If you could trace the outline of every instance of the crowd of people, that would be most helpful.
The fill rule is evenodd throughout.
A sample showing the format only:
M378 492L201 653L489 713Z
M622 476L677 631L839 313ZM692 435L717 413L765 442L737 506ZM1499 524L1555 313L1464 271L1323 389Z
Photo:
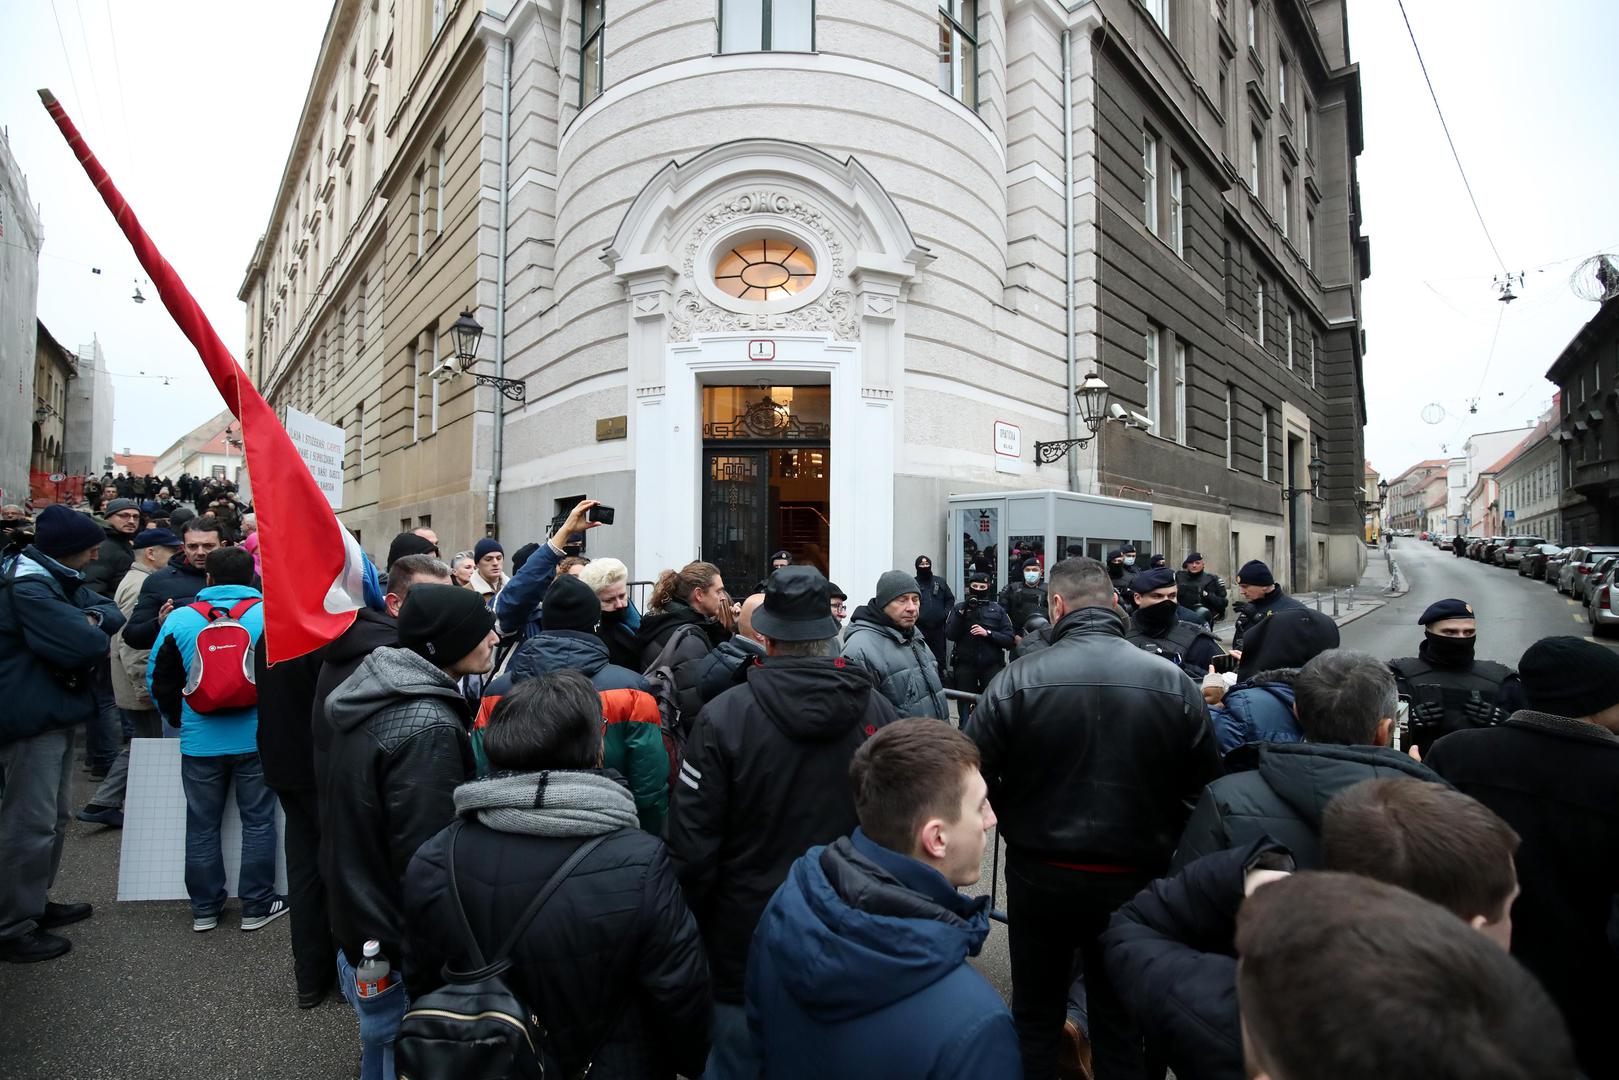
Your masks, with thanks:
M216 931L229 916L219 824L232 791L242 821L239 929L253 932L288 914L297 1006L318 1008L336 988L354 1009L362 1078L468 1075L751 1078L763 1076L1212 1078L1619 1077L1619 1042L1606 1026L1619 1000L1619 655L1583 638L1545 638L1514 671L1473 659L1478 618L1462 600L1428 609L1417 659L1390 663L1341 648L1335 623L1288 596L1261 561L1240 568L1232 647L1212 632L1227 610L1226 588L1191 551L1178 571L1124 547L1101 560L1019 553L1013 581L993 597L990 571L969 567L959 601L925 556L880 576L854 608L820 570L777 552L765 581L742 587L702 560L662 572L641 609L621 559L583 555L597 503L586 499L545 539L507 553L493 536L445 559L430 528L395 536L367 603L343 635L311 655L269 666L250 507L228 518L206 491L201 516L116 496L90 514L55 505L10 526L0 588L0 959L45 962L72 948L58 931L93 911L48 898L63 852L78 727L102 783L78 818L120 826L130 737L178 736L186 807L185 883L194 933ZM1013 991L1009 1005L972 965L995 919L1006 919ZM1004 916L973 895L995 829L1006 845ZM286 896L276 892L276 804L285 811Z

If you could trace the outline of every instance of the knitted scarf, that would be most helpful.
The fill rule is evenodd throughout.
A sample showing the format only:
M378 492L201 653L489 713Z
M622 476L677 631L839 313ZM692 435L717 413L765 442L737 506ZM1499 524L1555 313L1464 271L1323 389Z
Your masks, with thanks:
M484 825L499 832L558 837L588 837L639 825L633 797L623 785L597 772L572 770L544 771L533 773L504 773L462 784L453 792L457 815L474 815Z

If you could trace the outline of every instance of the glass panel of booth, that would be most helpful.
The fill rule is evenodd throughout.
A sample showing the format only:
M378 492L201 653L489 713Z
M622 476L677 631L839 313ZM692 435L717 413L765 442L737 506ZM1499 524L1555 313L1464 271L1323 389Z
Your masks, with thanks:
M1039 558L1047 573L1072 547L1101 562L1108 552L1130 543L1138 550L1136 568L1145 568L1153 549L1152 506L1146 502L1052 490L952 494L948 500L949 565L946 579L958 596L962 594L968 569L981 569L988 573L997 592L1017 575L1020 561L1030 556Z

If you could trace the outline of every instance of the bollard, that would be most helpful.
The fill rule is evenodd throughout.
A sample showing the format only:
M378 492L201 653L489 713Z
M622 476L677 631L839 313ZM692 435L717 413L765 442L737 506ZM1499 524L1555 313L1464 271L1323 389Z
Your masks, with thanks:
M1338 595L1338 591L1334 588L1332 591L1332 614L1335 619L1339 614Z
M1319 612L1322 610L1321 600L1319 590L1313 592L1315 609Z

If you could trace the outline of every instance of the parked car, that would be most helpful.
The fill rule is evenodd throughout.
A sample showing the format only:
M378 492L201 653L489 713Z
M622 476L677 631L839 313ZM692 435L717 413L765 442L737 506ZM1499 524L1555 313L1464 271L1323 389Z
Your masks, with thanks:
M1503 536L1494 536L1486 539L1480 550L1479 561L1492 564L1495 551L1506 542L1507 538Z
M1492 559L1498 565L1510 568L1517 566L1527 551L1544 542L1544 538L1529 536L1515 536L1509 538L1494 551Z
M1592 597L1593 586L1619 562L1619 548L1612 553L1598 556L1592 561L1590 573L1579 577L1574 586L1574 593L1583 605L1589 605Z
M1522 553L1517 565L1519 575L1531 578L1543 578L1546 572L1548 560L1562 550L1555 545L1542 542Z
M1596 562L1606 555L1619 553L1619 546L1595 546L1583 545L1576 546L1560 573L1558 583L1559 591L1578 598L1579 594L1576 583L1590 574Z
M1557 551L1547 556L1541 577L1546 584L1554 588L1559 588L1559 577L1563 567L1569 561L1574 549L1570 547L1564 547Z
M1604 637L1611 635L1619 626L1619 596L1615 596L1616 584L1616 571L1619 567L1618 561L1591 587L1591 601L1587 606L1589 620L1593 636Z

